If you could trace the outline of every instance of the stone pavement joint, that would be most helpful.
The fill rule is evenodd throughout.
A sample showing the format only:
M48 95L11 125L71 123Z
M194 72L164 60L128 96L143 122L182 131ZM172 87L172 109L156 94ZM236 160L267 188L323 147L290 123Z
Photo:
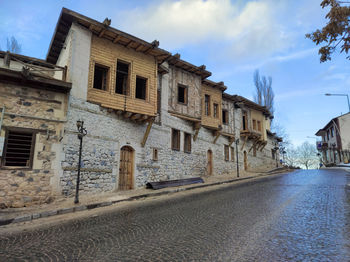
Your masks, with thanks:
M213 186L225 184L258 178L267 178L276 175L293 171L291 170L284 169L280 170L273 170L264 174L259 175L242 177L216 182L206 183L174 188L158 192L153 192L136 195L124 198L111 201L106 201L88 204L65 208L61 208L42 212L37 212L30 214L26 214L18 216L11 218L0 219L0 226L3 226L15 223L31 221L31 220L48 217L50 216L66 214L108 206L122 202L137 200L144 198L159 196L173 193L191 190L199 188L203 188Z

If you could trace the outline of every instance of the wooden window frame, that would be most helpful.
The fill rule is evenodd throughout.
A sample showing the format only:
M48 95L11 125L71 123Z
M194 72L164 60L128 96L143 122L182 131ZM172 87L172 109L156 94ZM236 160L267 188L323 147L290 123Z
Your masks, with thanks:
M115 83L114 94L126 96L130 96L131 92L130 77L131 79L131 62L126 61L121 59L117 59L116 65L115 78ZM118 63L124 63L122 64L128 65L128 71L126 84L126 88L122 93L118 93L116 92L117 84L118 67ZM135 89L136 87L136 83L135 84ZM125 73L124 71L123 73ZM136 81L136 79L134 80Z
M149 82L148 78L138 75L136 75L135 82L135 99L138 99L146 101L148 100L148 82ZM144 80L145 80L145 96L144 100L143 98L140 98L136 97L137 89L137 80L138 78Z
M222 110L222 121L224 125L228 125L229 123L227 122L229 122L228 118L229 120L228 111L229 110L224 110L226 109Z
M254 118L252 121L253 125L253 130L257 130L257 122Z
M219 104L217 103L213 103L213 117L215 118L219 118Z
M177 87L177 102L178 104L187 105L188 103L188 86L182 84L178 84ZM184 102L179 101L179 89L182 88L183 88L184 92Z
M235 156L234 147L230 147L230 152L231 150L230 154L231 152L231 161L234 162L235 160Z
M260 133L262 130L262 128L261 121L257 121L257 128Z
M191 139L192 141L192 137L190 133L186 133L185 131L184 136L184 152L187 153L191 153L192 146Z
M211 100L210 95L206 94L204 96L204 111L206 116L210 116L211 114ZM206 99L207 98L209 99Z
M249 130L248 125L248 113L245 111L243 111L242 114L242 129L243 131L247 131Z
M224 145L224 159L225 161L229 161L229 150L230 150L228 145Z
M181 134L180 130L176 129L172 129L171 136L171 146L172 150L180 151L180 140ZM176 145L174 142L174 136L175 134L179 134L178 135L176 139Z
M37 130L30 129L24 128L10 127L12 128L7 128L5 132L5 140L3 153L0 164L1 169L24 169L28 170L32 169L33 165L34 155L35 150L36 136L38 132ZM27 166L7 166L6 163L6 157L8 146L8 137L10 132L21 132L31 134L32 136L29 160L28 159L29 162Z
M92 89L107 92L109 92L110 86L109 88L110 78L110 67L101 63L97 62L94 62L93 65L93 72L92 85ZM95 79L96 67L98 67L107 71L106 74L105 84L105 88L104 90L101 86L101 89L93 87L95 86Z

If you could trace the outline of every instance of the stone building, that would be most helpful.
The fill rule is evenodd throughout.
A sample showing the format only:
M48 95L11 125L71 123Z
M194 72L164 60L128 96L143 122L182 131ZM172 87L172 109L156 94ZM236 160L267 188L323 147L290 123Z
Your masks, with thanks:
M0 52L0 131L0 207L18 207L37 203L50 202L54 194L60 192L58 181L61 163L60 158L62 150L61 145L68 103L67 99L71 84L64 81L51 78L54 72L64 78L65 68L49 64L45 61L24 56L12 54L7 52Z
M53 190L53 195L62 194L68 196L74 193L77 173L79 144L76 125L77 121L83 121L88 134L83 138L83 152L81 164L81 193L117 191L143 187L147 182L179 179L200 176L223 175L236 176L237 164L242 172L265 171L275 168L279 156L277 148L278 138L269 131L271 115L266 109L242 97L225 94L226 86L221 82L217 83L208 79L212 74L203 66L196 66L181 59L179 54L173 55L167 51L160 49L158 40L150 43L111 27L108 19L101 23L67 9L62 9L49 49L46 61L60 68L66 68L66 80L73 84L68 97L69 104L65 113L67 121L62 122L64 126L56 148L60 150L51 182L58 191ZM60 71L54 71L54 78L61 78Z
M322 137L322 141L317 142L317 148L322 154L323 163L327 165L330 164L338 164L342 162L349 163L350 157L350 113L347 113L334 118L330 121L321 129L314 135Z

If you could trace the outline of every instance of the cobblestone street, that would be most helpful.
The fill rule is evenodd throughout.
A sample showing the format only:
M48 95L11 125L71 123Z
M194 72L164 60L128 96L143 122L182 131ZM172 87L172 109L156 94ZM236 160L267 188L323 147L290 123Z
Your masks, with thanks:
M116 211L110 210L95 217L77 219L52 226L21 233L0 234L0 261L350 261L350 191L344 186L350 182L350 174L341 170L314 170L312 171L299 171L254 182L249 182L222 187L216 190L168 198L164 200L150 201Z

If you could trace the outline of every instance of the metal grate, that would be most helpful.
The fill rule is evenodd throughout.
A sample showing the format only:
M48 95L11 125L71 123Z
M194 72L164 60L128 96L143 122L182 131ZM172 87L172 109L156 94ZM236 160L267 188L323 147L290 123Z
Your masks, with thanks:
M6 166L14 166L29 167L31 164L31 160L33 140L33 133L17 131L8 131L5 151L4 164Z

